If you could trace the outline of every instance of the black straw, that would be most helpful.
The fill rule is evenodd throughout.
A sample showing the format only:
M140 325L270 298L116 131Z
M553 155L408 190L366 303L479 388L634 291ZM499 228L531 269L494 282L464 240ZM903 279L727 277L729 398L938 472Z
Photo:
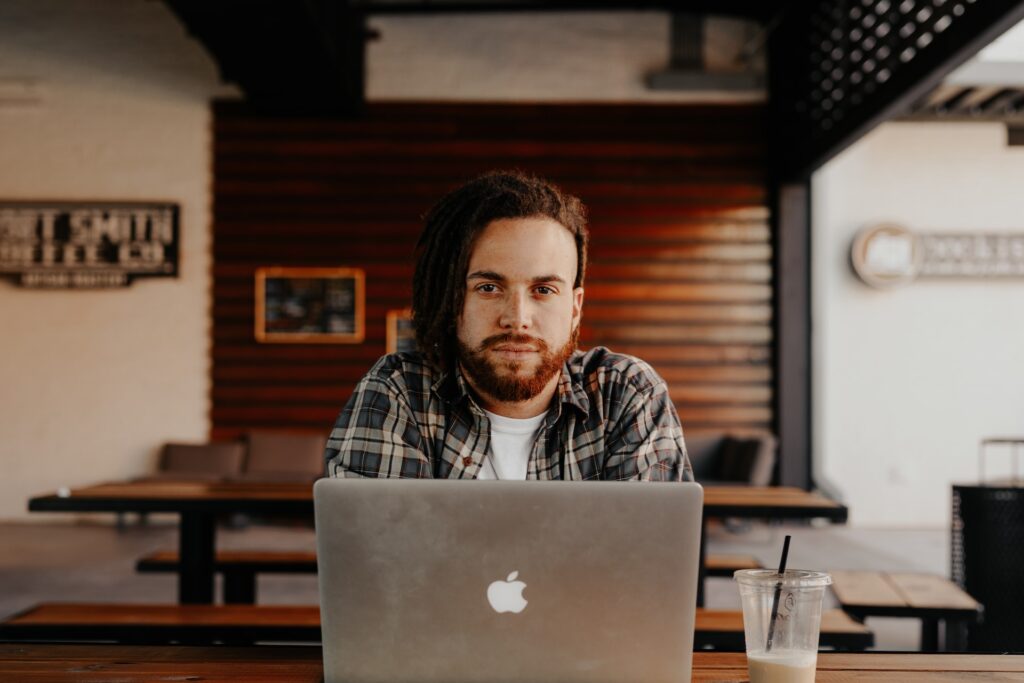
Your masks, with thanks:
M775 626L778 614L778 610L783 582L782 580L785 572L789 549L791 536L786 534L778 571L779 576L779 580L776 585L774 593L766 646L766 651L770 652L772 648Z

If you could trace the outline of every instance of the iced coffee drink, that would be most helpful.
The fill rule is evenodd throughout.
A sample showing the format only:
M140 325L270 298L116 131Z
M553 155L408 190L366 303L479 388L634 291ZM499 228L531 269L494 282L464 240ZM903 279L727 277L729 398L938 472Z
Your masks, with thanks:
M797 651L780 651L766 653L748 654L748 669L751 683L814 683L816 668L816 654Z
M787 570L781 574L771 569L739 570L734 576L739 585L743 608L745 637L750 683L814 683L822 601L825 589L832 581L827 573L802 570Z

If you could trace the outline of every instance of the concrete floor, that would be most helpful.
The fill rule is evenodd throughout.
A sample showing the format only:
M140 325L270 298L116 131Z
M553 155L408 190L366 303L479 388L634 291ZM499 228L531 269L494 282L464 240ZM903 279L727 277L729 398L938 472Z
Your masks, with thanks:
M0 618L45 601L175 602L177 585L172 575L139 574L134 571L134 560L151 551L176 547L177 533L175 525L157 520L144 526L129 524L123 529L97 522L0 524ZM781 526L754 524L732 530L717 525L709 531L709 552L753 554L766 565L777 563L785 533L793 534L789 563L792 568L823 569L860 569L924 571L947 575L949 562L948 531L940 529L916 530L877 530L832 526ZM222 549L312 550L315 546L313 530L300 527L252 526L242 529L220 529L217 542ZM316 576L268 575L259 578L259 602L265 604L314 604L318 600ZM866 623L876 632L876 650L917 650L919 643L919 625L915 620L873 618ZM719 608L739 608L739 597L732 579L709 579L706 605Z

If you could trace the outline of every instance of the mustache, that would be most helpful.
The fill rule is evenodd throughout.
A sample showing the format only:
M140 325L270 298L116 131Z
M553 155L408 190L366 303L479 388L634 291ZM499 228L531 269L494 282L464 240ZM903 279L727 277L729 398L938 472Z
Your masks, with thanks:
M542 352L547 351L548 347L544 340L527 335L521 334L505 333L503 334L493 335L484 339L478 347L478 351L482 351L486 349L508 344L519 346L528 346Z

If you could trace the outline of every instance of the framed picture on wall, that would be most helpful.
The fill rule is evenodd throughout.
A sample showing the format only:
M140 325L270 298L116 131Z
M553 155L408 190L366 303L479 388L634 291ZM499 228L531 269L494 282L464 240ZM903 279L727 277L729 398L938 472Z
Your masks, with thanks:
M415 333L412 324L412 315L410 309L388 310L386 325L386 353L405 352L411 352L416 350Z
M364 270L352 268L296 268L275 267L257 269L255 279L255 338L262 343L337 343L344 344L361 343L364 339L365 279Z

